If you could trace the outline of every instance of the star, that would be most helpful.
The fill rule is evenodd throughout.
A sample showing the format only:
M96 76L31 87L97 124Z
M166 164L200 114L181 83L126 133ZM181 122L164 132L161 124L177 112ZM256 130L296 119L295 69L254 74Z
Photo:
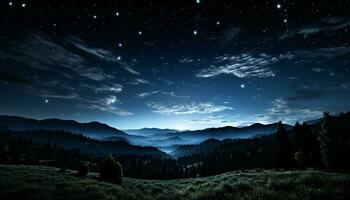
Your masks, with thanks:
M122 43L118 43L118 46L121 47L124 45Z
M283 22L286 23L287 23L287 19L284 19Z
M9 2L8 5L12 7L13 3L11 2Z
M117 56L117 60L120 61L121 60L121 56Z
M144 32L140 31L139 30L138 35L142 35L143 33Z
M276 9L281 9L282 7L282 5L278 3L276 7L278 8Z
M193 33L195 35L199 34L198 33L197 30L194 30Z
M118 16L121 14L118 12L116 12L115 15Z
M196 3L199 4L200 2L200 0L196 0Z
M97 15L94 15L93 18L96 19L97 19Z
M25 5L27 4L23 3L20 5L24 8L27 6Z
M50 102L48 101L50 100L46 99L44 101L46 104Z
M220 21L217 21L216 24L217 25L219 26L220 25Z
M245 88L245 84L241 84L240 86L243 90Z

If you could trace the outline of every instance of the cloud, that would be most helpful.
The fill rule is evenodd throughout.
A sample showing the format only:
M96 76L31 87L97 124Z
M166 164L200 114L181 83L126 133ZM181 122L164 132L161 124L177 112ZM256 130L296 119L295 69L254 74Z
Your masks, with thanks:
M170 97L181 98L188 98L191 96L178 95L174 92L162 92L162 94L172 96Z
M217 57L215 61L213 62L209 68L203 69L198 72L196 76L201 78L205 78L212 77L224 74L231 74L235 76L240 78L251 77L257 77L261 78L270 77L274 77L275 74L268 66L277 62L283 59L292 59L294 56L290 54L282 54L278 56L274 56L268 55L263 53L258 55L255 55L243 53L238 55L228 56L228 55Z
M136 79L134 80L136 81L131 82L132 85L147 84L151 85L152 83L144 79L138 78Z
M98 48L94 48L87 45L84 41L79 38L72 36L70 36L66 38L65 41L74 46L80 50L86 53L96 57L103 60L114 62L118 62L120 59L116 56L110 51L104 49Z
M52 94L42 94L41 96L46 98L50 98L65 99L75 99L79 98L79 95L77 93L61 94L56 94L50 93Z
M122 104L122 102L118 100L116 96L112 95L110 95L105 98L92 100L86 99L85 99L82 101L86 103L80 107L82 107L90 109L98 110L111 113L116 115L123 116L128 116L133 115L133 113L126 111L116 106L115 104L119 104L118 105Z
M296 56L300 57L311 58L317 58L332 59L336 57L341 56L350 52L350 47L340 46L338 47L321 48L309 50L296 50L292 52L291 53ZM315 68L315 70L320 70L316 68Z
M78 38L73 36L72 36L65 38L65 41L74 46L80 50L99 59L110 62L114 62L120 64L121 67L132 74L136 75L140 75L140 72L139 72L134 69L130 65L123 61L122 61L120 56L115 56L111 51L104 49L91 47L86 44L85 42Z
M140 75L140 72L137 71L130 66L128 65L125 64L127 63L123 63L124 69L131 73L135 75Z
M108 105L113 104L117 102L117 103L121 103L119 102L121 101L117 100L117 97L113 95L108 96L105 100L106 104Z
M117 107L110 105L93 104L92 104L88 106L87 107L87 108L101 110L99 111L104 111L109 112L116 115L123 116L128 116L133 115L133 113L126 111L123 110Z
M228 106L216 105L214 103L208 102L194 102L187 104L188 103L183 104L167 105L157 102L151 102L146 104L151 108L152 108L153 112L156 113L168 115L176 115L197 114L206 114L220 112L228 110L233 110L233 108Z
M291 38L296 36L301 35L305 37L316 34L324 33L327 34L332 34L339 30L350 26L350 21L348 18L340 17L326 17L328 18L323 18L320 20L310 25L305 26L292 29L280 36L280 39L284 39Z
M140 98L144 98L155 94L159 92L160 91L153 91L151 92L147 92L138 94L137 97Z
M257 115L256 114L257 120L255 120L264 123L273 123L279 121L281 121L285 123L292 124L296 123L298 121L307 121L311 120L316 119L322 116L324 110L318 109L314 109L309 107L292 104L289 102L281 98L278 98L272 101L272 107L266 109L266 113Z
M14 64L20 64L17 66L28 66L34 69L42 70L50 73L56 76L58 75L68 79L76 78L76 75L96 81L99 81L113 78L114 77L106 73L100 68L86 66L86 63L83 57L66 49L65 47L57 43L44 34L40 33L35 33L29 32L26 36L23 42L18 45L12 45L9 47L5 47L0 56L3 59L8 60Z
M191 58L182 58L178 60L180 61L178 62L183 63L192 63L194 60Z

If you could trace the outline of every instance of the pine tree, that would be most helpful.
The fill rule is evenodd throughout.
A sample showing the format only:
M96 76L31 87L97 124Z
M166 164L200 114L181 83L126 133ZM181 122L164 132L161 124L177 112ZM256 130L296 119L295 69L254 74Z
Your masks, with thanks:
M113 182L117 183L121 183L123 174L123 172L121 164L117 161L116 161L112 155L110 155L103 161L100 172L100 177L104 180Z
M319 132L319 139L321 155L322 156L322 160L324 167L329 168L333 167L332 166L332 159L333 143L332 139L331 120L331 116L328 114L330 113L325 112L321 124L321 128Z
M293 156L291 148L291 144L289 136L287 134L283 124L281 123L283 122L279 122L278 130L277 131L275 135L275 167L280 168L288 168L292 167L293 160Z

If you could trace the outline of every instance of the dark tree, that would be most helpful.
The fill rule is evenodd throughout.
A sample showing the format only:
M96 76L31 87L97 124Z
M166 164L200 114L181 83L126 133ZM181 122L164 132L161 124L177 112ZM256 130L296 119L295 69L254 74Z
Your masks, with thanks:
M309 126L305 123L304 122L302 126L298 123L297 122L293 129L294 135L295 149L296 151L294 155L295 160L298 166L301 167L311 167L315 166L315 160L317 156L317 152L318 150L316 140Z
M275 167L278 168L291 168L293 163L293 156L291 148L291 144L290 139L286 132L286 131L282 122L279 122L278 130L277 131L275 135L275 147L274 152Z
M81 176L86 176L89 172L89 163L85 161L81 161L80 164L78 171L78 175Z
M332 132L330 123L331 119L331 116L328 114L330 113L325 112L322 120L319 135L320 150L321 152L322 160L324 167L329 168L333 167L331 166L332 160L331 162L334 147L333 144Z
M117 161L116 161L112 155L110 155L103 161L100 172L100 176L103 180L113 182L120 184L122 181L123 172L121 164Z

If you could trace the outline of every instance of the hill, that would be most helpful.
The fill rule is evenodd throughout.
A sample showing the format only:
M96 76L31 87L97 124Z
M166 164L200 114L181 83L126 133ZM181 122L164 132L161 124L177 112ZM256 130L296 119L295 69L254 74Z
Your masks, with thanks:
M40 145L41 144L53 144L61 146L67 149L76 149L83 153L98 156L104 156L109 154L126 155L151 155L159 157L166 157L166 154L154 147L146 147L133 145L124 140L106 141L102 141L90 138L87 137L81 134L72 133L64 131L30 130L26 131L10 131L4 132L0 131L0 137L3 141L2 140L0 144L0 148L4 142L4 146L11 146L7 141L9 140L16 141L12 145L12 148L18 148L17 145L21 145L24 152L25 148L29 151L31 147ZM22 142L20 139L16 144L17 137L26 139L35 143L31 143L26 147L24 147Z
M63 130L71 132L80 133L88 137L96 139L102 139L110 137L121 137L130 140L136 139L141 137L132 136L127 134L120 130L99 122L80 123L73 120L51 119L38 120L15 116L0 116L0 126L4 126L11 130L17 131L30 130L50 130L54 131Z
M228 199L277 199L281 200L286 199L296 200L319 199L349 199L350 195L350 175L341 174L317 171L238 171L202 178L179 179L167 181L124 178L122 185L117 185L99 181L97 174L90 173L87 177L78 177L74 171L68 171L63 174L58 172L58 169L49 167L14 165L0 165L0 184L1 188L0 193L0 199L48 199L52 200L61 199L108 199L112 200L116 199L120 200L129 199L173 199L180 200L203 199L219 199L223 200Z

